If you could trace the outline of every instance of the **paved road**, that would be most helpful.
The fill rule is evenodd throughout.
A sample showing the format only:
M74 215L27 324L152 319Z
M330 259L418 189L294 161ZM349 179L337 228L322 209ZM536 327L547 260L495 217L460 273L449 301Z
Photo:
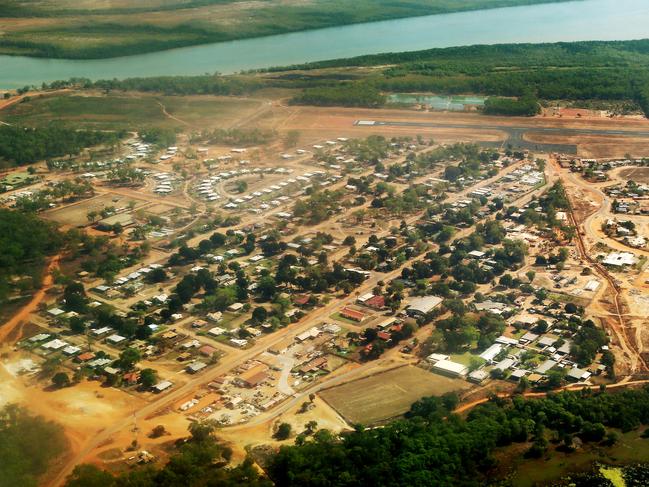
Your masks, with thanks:
M531 127L490 124L450 123L419 122L403 121L373 121L362 123L356 121L353 125L370 127L379 126L436 128L443 129L493 130L501 131L507 133L507 139L503 142L513 147L546 152L557 152L571 154L577 154L577 146L570 144L552 144L531 142L524 139L526 133L535 133L559 136L618 136L634 138L649 138L649 131L644 131L593 129L584 129L553 127ZM502 143L484 142L479 145L494 146L500 146Z

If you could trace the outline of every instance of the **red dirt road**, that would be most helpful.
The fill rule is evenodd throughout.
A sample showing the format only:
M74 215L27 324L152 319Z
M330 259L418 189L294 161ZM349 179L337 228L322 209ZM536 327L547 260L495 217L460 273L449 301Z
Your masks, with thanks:
M35 311L40 303L44 300L47 292L51 287L53 283L53 270L58 267L60 255L55 255L50 261L47 267L41 288L35 293L31 300L8 321L0 327L0 343L4 343L14 330L18 326L24 321L28 319L31 313Z

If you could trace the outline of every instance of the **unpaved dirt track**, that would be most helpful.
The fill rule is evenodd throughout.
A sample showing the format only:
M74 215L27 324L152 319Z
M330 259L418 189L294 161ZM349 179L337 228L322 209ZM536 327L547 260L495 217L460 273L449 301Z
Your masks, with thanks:
M58 266L60 255L55 255L50 261L46 269L41 288L37 291L29 302L23 307L10 319L6 323L0 327L0 344L4 343L12 334L12 333L23 321L28 320L32 312L34 312L45 297L47 292L51 287L53 283L53 272Z

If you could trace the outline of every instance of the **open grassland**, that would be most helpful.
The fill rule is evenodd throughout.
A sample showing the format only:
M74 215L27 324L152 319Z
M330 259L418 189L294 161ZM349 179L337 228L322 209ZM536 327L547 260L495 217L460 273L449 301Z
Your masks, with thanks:
M396 2L389 0L276 0L262 1L226 0L149 0L134 2L123 0L112 2L104 0L6 0L0 4L0 53L52 57L79 58L100 58L163 50L176 47L254 37L341 25L434 14L540 3L558 2L566 0L415 0Z
M646 461L649 456L649 441L641 436L640 431L633 431L619 435L619 440L614 446L588 445L574 452L567 453L554 449L553 454L540 459L525 459L514 452L515 447L502 453L506 456L513 453L518 458L513 463L509 461L505 462L515 472L512 479L514 485L521 487L531 487L537 485L544 485L563 476L576 472L591 470L593 463L598 463L620 465Z
M413 366L406 366L345 384L325 391L320 394L323 399L336 410L351 424L358 423L370 425L398 416L408 411L412 403L425 396L436 395L441 395L448 392L461 390L470 387L466 381L446 377L428 372Z
M135 96L115 94L108 95L96 94L65 94L61 96L44 96L33 98L26 102L15 104L2 112L2 120L8 123L29 126L43 125L55 120L80 127L111 130L120 129L136 130L148 127L177 128L192 128L201 129L215 126L226 127L248 114L253 114L261 102L234 98L191 96L187 97L140 95Z

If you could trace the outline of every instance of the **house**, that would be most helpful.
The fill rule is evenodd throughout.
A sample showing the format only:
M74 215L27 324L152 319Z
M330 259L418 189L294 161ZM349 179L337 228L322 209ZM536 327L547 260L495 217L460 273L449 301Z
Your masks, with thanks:
M488 311L497 314L499 314L509 309L508 308L507 305L503 303L488 300L478 303L479 302L474 303L475 310L479 312L484 311Z
M553 360L548 359L537 367L535 370L536 373L541 374L545 374L555 366L557 365L557 362Z
M433 366L433 370L440 373L444 375L448 375L454 377L462 377L466 376L468 372L468 368L464 365L459 363L448 360L441 360L436 362Z
M126 340L126 338L117 334L114 334L106 338L106 341L114 345L116 345L120 344Z
M92 352L85 352L85 353L78 355L75 359L75 361L82 362L87 362L94 359L96 355Z
M201 355L205 356L210 357L215 353L219 352L218 351L217 349L209 345L205 345L201 347L200 347L198 351Z
M220 311L216 311L218 312L208 313L206 316L207 320L214 322L219 322L222 318L222 314Z
M364 305L371 308L378 310L383 310L386 306L385 301L385 297L383 296L374 296L366 301L365 301Z
M523 344L531 343L539 338L539 335L536 334L531 332L527 332L522 336L520 337L519 342Z
M78 354L81 350L80 347L69 345L62 350L63 354L70 356Z
M308 330L300 334L299 334L295 337L297 341L302 342L303 342L309 339L315 338L319 336L321 332L317 327L313 327Z
M53 317L57 317L65 313L65 311L55 307L48 310L47 313Z
M568 380L577 381L583 381L589 379L592 374L588 371L575 367L568 371L566 376Z
M373 297L374 297L374 294L372 293L365 293L357 298L357 303L361 304L365 304L367 301Z
M390 341L391 339L391 334L388 332L384 331L380 331L377 333L377 337L382 340L386 342Z
M54 339L42 345L43 348L50 350L59 350L69 345L68 343L63 341L59 339Z
M164 391L172 387L173 383L167 380L166 380L159 382L153 386L153 390L157 393L163 392Z
M475 259L481 259L485 257L487 253L476 250L474 250L467 253L468 256Z
M438 306L442 303L443 299L437 296L425 296L411 299L407 307L406 312L409 316L416 317L424 317L434 310Z
M496 364L495 363L494 369L497 369L503 371L507 370L513 367L516 361L510 358L505 358L507 359L502 360Z
M349 307L345 307L340 311L340 315L345 318L352 320L352 321L361 322L365 317L364 313L361 312L350 308Z
M186 369L188 373L193 374L194 374L206 368L207 366L208 365L203 362L199 361L195 361L187 366Z
M237 302L238 303L234 303L229 306L228 306L227 310L231 312L237 312L241 310L245 306L241 303Z
M123 376L123 381L130 385L133 385L138 383L140 379L140 372L138 371L132 371L134 372L125 373Z
M307 306L310 300L310 295L306 294L299 294L301 295L297 295L293 296L292 300L295 305L300 306Z
M216 337L219 336L224 335L227 331L226 329L219 327L214 327L207 331L208 334Z

